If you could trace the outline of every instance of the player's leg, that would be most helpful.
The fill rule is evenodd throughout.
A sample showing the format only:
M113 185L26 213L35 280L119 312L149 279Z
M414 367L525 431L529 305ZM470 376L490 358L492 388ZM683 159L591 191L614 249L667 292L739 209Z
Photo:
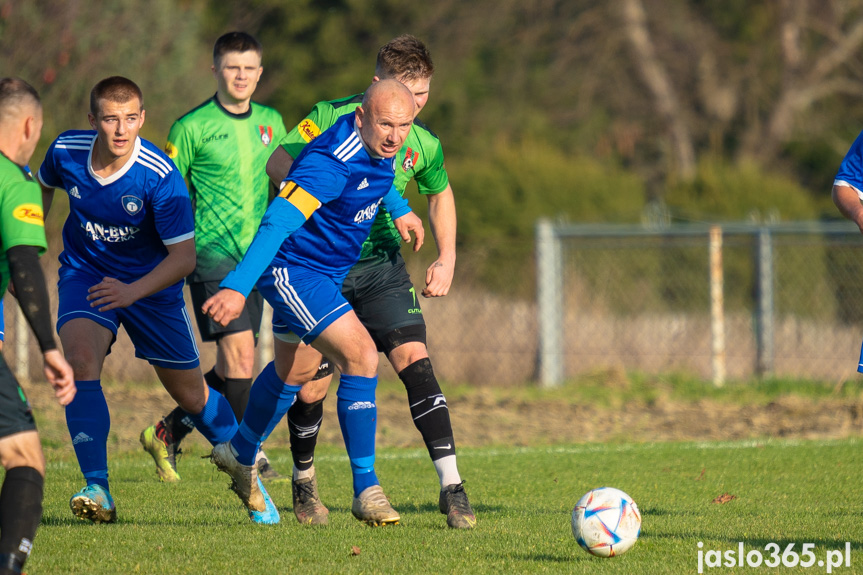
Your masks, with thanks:
M113 522L116 518L116 508L109 490L107 454L107 440L110 428L110 414L101 384L101 372L104 359L115 337L116 327L110 328L101 322L108 322L114 319L103 314L94 320L74 316L74 312L64 314L64 290L61 282L59 332L66 359L73 368L77 390L74 400L65 409L66 421L78 463L87 484L70 499L70 508L77 517L98 523Z
M292 334L277 334L274 341L277 357L289 358L293 369L287 381L302 385L294 402L287 412L293 462L292 479L292 496L294 513L300 524L317 525L327 524L329 511L322 503L318 492L316 473L314 463L314 453L323 413L322 405L333 373L332 364L315 349L302 343ZM298 404L304 407L300 411L296 408Z
M41 519L45 464L39 438L29 405L23 392L4 361L0 356L0 463L6 471L0 491L0 575L20 573L30 553L37 529Z
M326 328L310 344L334 362L341 372L339 387L337 393L337 411L340 425L351 465L354 495L352 510L354 516L370 525L383 525L399 523L400 516L392 507L384 494L374 469L377 411L375 402L378 357L373 341L352 309Z
M405 387L413 421L421 435L438 475L441 490L439 500L441 511L447 515L447 522L450 527L469 528L475 525L476 520L467 498L457 466L454 436L446 399L435 376L426 346L426 330L422 312L416 293L402 258L398 256L392 260L352 270L345 283L345 293L364 325L369 331L379 350L385 353Z
M206 384L226 397L238 421L242 418L251 385L254 363L254 352L262 316L263 302L261 295L256 289L251 293L241 316L226 326L219 325L201 311L202 304L218 290L218 282L198 282L190 284L190 293L201 338L204 342L213 341L217 344L216 364L204 375ZM194 428L194 421L178 406L156 424L147 428L141 433L140 440L143 447L155 460L160 481L176 481L181 480L176 468L176 456L180 451L180 443ZM270 474L279 475L268 465L262 464Z
M299 382L309 380L320 360L320 354L313 349L297 358L291 352L291 347L281 347L282 342L276 338L274 345L274 359L260 373L252 386L247 407L237 432L229 443L216 446L213 452L213 460L219 469L231 475L233 480L232 487L249 510L250 518L257 523L278 523L278 516L268 511L267 494L259 480L256 456L260 447L287 412L299 388ZM326 523L328 511L321 505L318 523Z
M409 341L387 351L387 356L406 388L408 401L414 423L421 434L438 475L441 488L439 499L439 509L447 518L448 526L454 528L473 528L476 523L476 517L471 507L458 471L454 437L447 402L434 373L424 341L425 330L424 325L421 334L423 341ZM400 330L402 337L413 330L407 327Z
M118 315L134 346L136 356L149 362L154 368L162 384L181 409L189 414L196 427L212 445L226 441L235 433L237 425L232 409L224 397L216 393L210 393L200 369L198 351L189 317L181 294L175 300L164 294L157 295L143 299L126 308L118 310Z

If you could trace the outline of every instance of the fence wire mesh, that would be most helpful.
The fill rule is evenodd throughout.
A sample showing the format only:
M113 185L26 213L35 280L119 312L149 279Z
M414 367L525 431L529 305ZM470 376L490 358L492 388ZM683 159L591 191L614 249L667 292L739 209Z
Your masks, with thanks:
M713 340L710 297L708 233L675 233L673 228L647 235L642 228L606 230L566 235L573 227L556 227L558 274L551 282L560 286L559 304L551 307L560 325L560 372L564 379L614 368L656 374L679 372L707 379L712 378ZM771 228L771 313L766 317L760 303L758 227L738 225L724 229L722 244L724 355L727 378L744 379L763 374L764 332L770 336L769 372L776 376L834 380L850 377L856 370L863 330L863 238L856 227L809 224L795 228ZM426 323L429 352L437 375L441 380L482 385L510 385L536 380L540 373L542 320L537 295L535 243L501 240L460 248L452 290L445 298L419 299ZM5 297L6 338L4 353L8 362L28 379L42 380L39 348L19 320L14 298ZM104 381L155 381L155 373L145 361L135 358L131 342L122 329L103 368ZM431 246L414 255L404 252L418 293L435 252ZM55 245L43 259L56 318L56 257L59 252ZM199 343L202 368L209 370L215 359L215 345ZM258 369L271 358L271 345L265 337L259 348ZM381 355L381 378L397 377Z

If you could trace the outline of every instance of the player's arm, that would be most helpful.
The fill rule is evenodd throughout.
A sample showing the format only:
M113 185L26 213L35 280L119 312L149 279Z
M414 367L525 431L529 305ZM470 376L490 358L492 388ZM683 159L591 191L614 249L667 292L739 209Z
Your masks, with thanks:
M73 371L57 348L53 333L48 295L43 272L38 260L42 246L18 245L9 248L6 253L8 260L11 278L19 304L24 316L34 333L43 355L44 371L46 378L55 390L55 396L61 405L69 405L76 393Z
M330 102L323 101L317 103L304 119L279 140L279 144L271 155L267 163L266 172L277 189L287 177L289 173L295 158L299 156L304 147L332 125L339 118L339 114L334 110Z
M448 183L446 188L438 194L428 194L430 227L438 250L438 258L428 267L426 275L426 286L422 293L425 297L438 297L447 295L452 283L456 258L456 235L457 223L455 203L451 187Z
M114 278L106 277L98 284L90 288L87 298L92 308L97 308L101 311L127 307L136 301L160 291L176 283L188 275L194 270L196 263L196 255L194 237L174 243L170 243L165 245L168 252L167 256L149 272L137 280L127 284Z
M842 215L855 223L863 233L863 204L857 191L849 185L844 185L837 183L832 187L832 199Z
M283 242L289 235L300 228L321 205L320 201L294 182L289 180L280 193L273 201L265 212L258 230L243 258L233 271L219 284L222 289L204 303L201 310L223 326L240 316L246 298L267 267L271 263Z
M416 237L414 248L414 252L418 251L422 245L424 240L424 230L421 219L412 212L407 199L403 197L396 187L392 185L389 191L382 199L382 203L387 210L398 232L406 243L410 243L412 231Z
M42 196L43 212L46 218L52 203L55 189L51 187L48 187L40 183L40 185L42 192Z
M268 160L266 167L266 173L273 183L279 188L287 176L293 163L294 159L281 145L278 145Z

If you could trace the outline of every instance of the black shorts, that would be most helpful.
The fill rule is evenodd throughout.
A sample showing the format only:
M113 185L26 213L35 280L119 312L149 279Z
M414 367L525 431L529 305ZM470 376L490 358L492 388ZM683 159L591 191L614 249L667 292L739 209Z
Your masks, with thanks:
M244 309L239 317L223 327L201 311L202 306L207 299L219 291L221 280L211 281L188 283L195 315L201 336L203 341L218 341L223 335L251 330L254 335L256 344L259 333L263 311L263 298L256 288L248 296Z
M25 397L24 393L2 356L0 356L0 438L9 436L20 432L37 430L29 403Z
M399 345L412 341L418 341L425 344L425 324L417 293L406 270L402 255L398 254L391 260L359 265L351 269L343 284L342 293L350 303L360 320L370 333L379 351L387 353Z

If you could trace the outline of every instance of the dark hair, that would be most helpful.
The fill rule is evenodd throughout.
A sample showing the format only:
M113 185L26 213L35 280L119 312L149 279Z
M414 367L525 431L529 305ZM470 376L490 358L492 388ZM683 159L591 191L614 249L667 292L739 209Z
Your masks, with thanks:
M37 91L30 84L19 78L5 77L0 80L0 120L4 119L7 113L16 113L15 109L25 103L34 103L41 106L41 100Z
M227 52L238 52L255 51L260 57L262 54L262 45L258 40L248 33L235 31L227 33L219 37L215 43L213 51L213 61L217 67L221 59Z
M431 78L434 72L434 66L429 51L421 41L412 35L404 34L395 38L379 49L377 57L376 68L376 74L380 79L389 78L408 81L423 78Z
M134 82L124 77L118 76L113 76L104 79L97 83L91 91L90 96L90 111L93 116L97 116L99 109L99 100L105 100L118 103L125 103L135 98L139 100L142 110L144 105L142 91Z

